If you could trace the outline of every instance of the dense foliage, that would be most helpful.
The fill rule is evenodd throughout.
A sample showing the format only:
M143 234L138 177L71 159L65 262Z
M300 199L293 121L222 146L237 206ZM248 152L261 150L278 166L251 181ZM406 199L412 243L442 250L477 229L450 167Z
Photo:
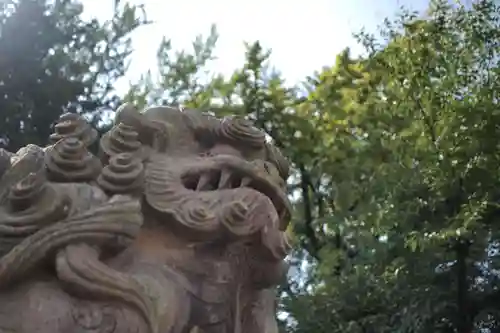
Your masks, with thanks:
M123 98L141 106L149 103L187 106L210 110L219 115L236 113L253 120L291 159L294 168L288 186L295 208L292 230L296 242L289 282L282 290L281 314L283 331L297 333L461 332L500 332L499 215L500 113L497 103L500 86L500 7L491 0L482 0L471 6L449 5L447 1L432 1L425 15L402 11L392 20L386 20L377 34L359 33L357 37L367 50L363 56L352 56L348 48L332 60L332 65L313 74L297 86L286 86L280 72L271 66L268 52L257 42L248 45L244 64L229 77L207 72L217 40L215 26L208 36L195 39L192 50L175 52L167 38L158 49L158 74L146 73ZM0 120L1 132L16 145L43 140L53 118L75 100L86 111L110 104L111 83L124 72L124 60L131 50L115 46L142 22L133 7L126 7L105 25L78 20L82 8L71 1L56 1L50 8L42 1L22 0L11 15L5 11L0 28L0 89L6 98L0 104L4 116ZM13 15L28 15L35 24L22 26ZM15 39L8 33L13 29L26 35L25 39ZM126 50L117 57L115 49ZM100 49L103 40L109 48Z
M139 7L127 5L117 6L112 17L103 23L95 19L85 22L81 17L83 6L80 1L68 0L47 1L43 0L1 0L0 23L0 108L1 112L0 123L2 144L13 150L28 143L43 143L51 131L51 126L61 113L68 111L84 112L97 117L99 109L113 104L117 97L113 93L113 84L120 77L124 75L127 65L126 61L131 51L130 40L130 33L146 22L144 16Z

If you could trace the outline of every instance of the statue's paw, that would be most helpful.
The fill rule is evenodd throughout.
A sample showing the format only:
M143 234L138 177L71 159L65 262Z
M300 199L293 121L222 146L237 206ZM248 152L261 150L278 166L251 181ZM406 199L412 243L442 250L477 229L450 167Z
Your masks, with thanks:
M150 331L144 320L135 312L122 304L88 301L75 299L63 291L55 282L35 282L23 286L11 292L0 294L0 333L20 332L27 333L145 333Z
M69 332L116 333L144 333L149 332L147 327L143 320L135 313L124 307L119 305L108 304L92 302L80 302L72 309L71 316L71 325L74 327Z

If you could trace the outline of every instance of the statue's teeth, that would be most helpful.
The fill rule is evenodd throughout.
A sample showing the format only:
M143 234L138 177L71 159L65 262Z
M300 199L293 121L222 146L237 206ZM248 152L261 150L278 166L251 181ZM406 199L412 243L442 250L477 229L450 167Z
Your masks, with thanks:
M252 179L248 177L243 177L241 181L240 187L247 187L252 181Z
M231 172L227 170L222 170L221 173L218 186L218 189L225 189L230 188L231 182Z
M209 174L202 174L199 179L198 182L196 189L197 191L208 190L210 186L211 178Z

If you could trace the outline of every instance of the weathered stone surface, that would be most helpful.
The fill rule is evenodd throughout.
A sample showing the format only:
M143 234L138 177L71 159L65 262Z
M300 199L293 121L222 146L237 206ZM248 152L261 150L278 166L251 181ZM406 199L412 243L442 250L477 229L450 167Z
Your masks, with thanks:
M115 127L100 139L98 158L86 149L96 140L96 132L77 115L64 115L51 138L53 146L45 148L29 146L14 154L0 152L0 332L33 333L107 332L162 333L276 333L275 307L276 299L274 287L282 281L286 272L285 257L289 247L284 230L290 217L290 208L284 188L289 167L279 150L267 143L264 134L244 120L236 118L217 119L194 110L181 110L165 107L150 108L140 113L128 104L118 109Z

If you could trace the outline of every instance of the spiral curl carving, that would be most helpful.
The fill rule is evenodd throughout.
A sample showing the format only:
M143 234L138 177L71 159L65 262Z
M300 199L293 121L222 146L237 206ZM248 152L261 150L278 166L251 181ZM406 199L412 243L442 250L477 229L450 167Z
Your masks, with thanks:
M47 170L47 174L50 180L60 182L86 182L94 180L99 174L102 168L101 162L97 158L87 151L84 142L76 138L71 137L60 140L54 147L47 151L45 158L45 165Z
M225 118L221 123L217 130L220 137L232 143L241 144L239 145L249 146L255 149L260 149L264 147L265 143L265 134L261 131L254 127L251 122L242 118L234 117L229 118Z
M223 209L223 213L221 219L222 224L231 234L239 237L249 235L257 231L259 227L258 224L253 223L247 219L249 211L249 208L247 204L241 201L235 201L230 203Z
M78 139L82 141L87 147L93 144L96 140L98 135L96 130L92 128L88 122L81 116L77 114L71 113L66 113L60 117L56 124L54 128L55 133L51 134L49 138L50 142L53 144L64 138L73 137Z
M8 198L13 209L13 210L18 211L24 210L34 203L37 202L36 201L44 191L47 188L44 177L42 177L40 173L30 173L24 178L12 187L8 195Z
M135 193L142 190L144 182L144 167L142 161L130 153L122 153L111 157L108 165L103 169L97 180L97 182L102 189L109 193L116 194L124 194Z
M145 159L146 153L141 142L139 140L139 134L133 126L122 123L119 123L101 138L100 145L101 152L108 158L123 153L129 153L141 159Z
M196 201L191 201L181 206L176 215L178 222L185 226L193 231L210 232L218 230L219 224L215 216L209 207L204 207L202 202Z
M61 220L67 217L70 210L70 202L69 198L55 190L51 184L47 183L45 177L40 173L31 173L19 182L12 186L8 195L8 205L0 208L0 254L3 254L17 244L22 238L30 235L47 225Z

